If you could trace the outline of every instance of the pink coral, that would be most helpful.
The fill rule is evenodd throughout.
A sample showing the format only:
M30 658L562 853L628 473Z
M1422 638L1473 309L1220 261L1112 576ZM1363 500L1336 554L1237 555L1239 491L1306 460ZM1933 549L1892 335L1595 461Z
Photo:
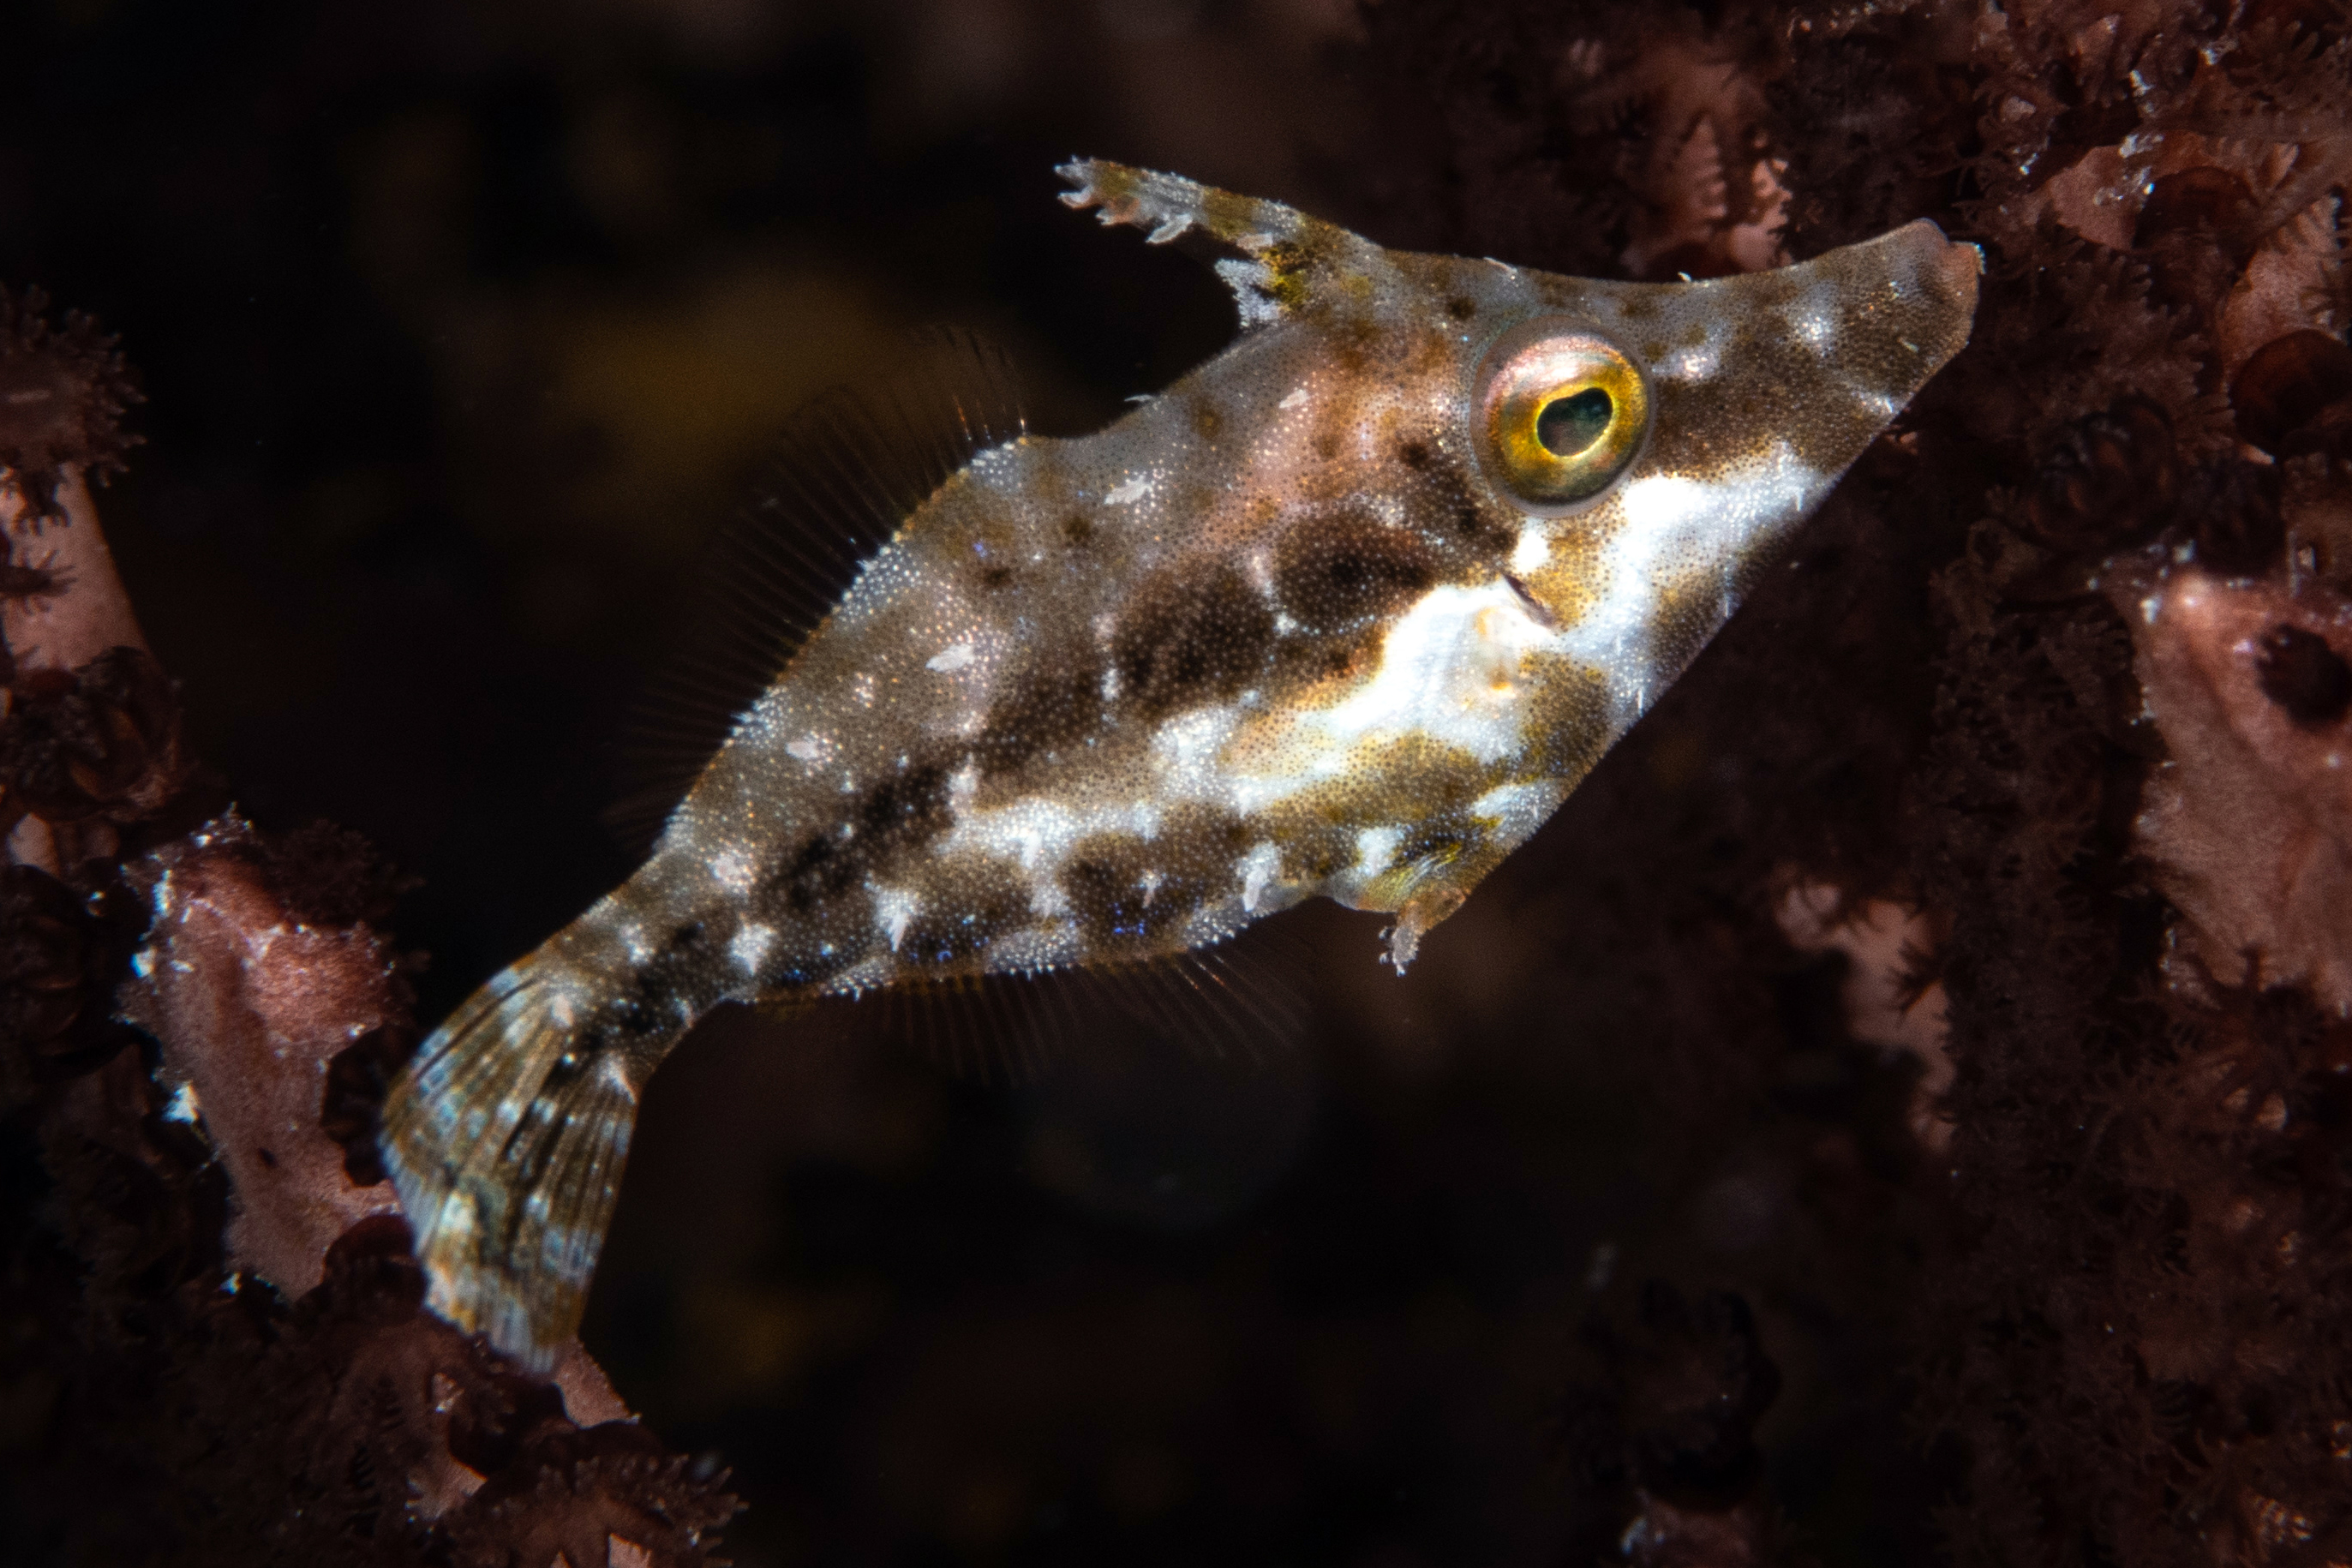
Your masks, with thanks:
M2136 672L2169 756L2150 776L2135 831L2158 886L2181 911L2183 952L2223 986L2298 985L2339 1014L2352 1013L2352 740L2341 724L2352 688L2340 649L2352 647L2352 602L2321 587L2293 593L2277 581L2231 584L2192 570L2168 576L2126 569L2112 574L2108 588L2135 630Z
M125 1016L163 1042L163 1079L182 1089L175 1114L201 1122L228 1168L236 1204L228 1236L233 1258L292 1297L316 1287L328 1245L363 1217L398 1211L389 1184L355 1187L342 1170L342 1151L320 1130L320 1114L329 1061L359 1035L382 1026L402 1005L394 953L366 926L321 927L293 918L259 878L250 827L232 816L161 850L133 871L153 905L153 921L121 1003Z
M58 1510L91 1542L105 1537L82 1485L145 1487L152 1507L108 1554L163 1560L243 1557L261 1542L306 1561L550 1563L700 1565L735 1500L637 1426L575 1342L549 1383L523 1376L422 1309L423 1283L388 1184L353 1180L347 1150L371 1135L364 1038L387 1049L414 1034L403 960L373 929L394 881L366 847L329 828L270 837L230 813L187 832L213 793L184 746L176 687L142 647L80 478L122 450L110 422L131 394L110 343L79 316L55 335L0 293L0 461L10 467L0 719L0 826L14 829L0 888L0 1094L33 1118L58 1197L50 1272L86 1270L78 1288L50 1289L28 1332L75 1378L79 1397L53 1421ZM125 1444L151 1474L121 1480ZM23 555L37 536L56 546L32 564ZM131 1046L152 1039L155 1071ZM19 1252L18 1277L41 1272Z

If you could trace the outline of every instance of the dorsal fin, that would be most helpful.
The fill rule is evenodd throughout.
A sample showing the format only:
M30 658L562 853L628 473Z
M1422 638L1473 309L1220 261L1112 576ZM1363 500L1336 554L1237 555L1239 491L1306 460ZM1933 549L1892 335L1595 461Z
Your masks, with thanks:
M1233 290L1245 332L1297 313L1329 292L1332 282L1377 248L1347 230L1269 200L1239 195L1178 176L1090 159L1078 159L1055 171L1075 188L1061 196L1065 204L1077 209L1098 207L1101 223L1145 228L1147 244L1182 242L1187 249L1206 250L1213 268Z
M994 343L967 330L934 329L912 336L903 359L870 381L828 391L788 422L750 500L708 546L691 602L697 617L677 655L638 694L616 752L620 788L605 820L635 852L647 849L676 805L734 726L848 591L864 566L927 499L978 453L1019 438L1026 430L1009 361Z

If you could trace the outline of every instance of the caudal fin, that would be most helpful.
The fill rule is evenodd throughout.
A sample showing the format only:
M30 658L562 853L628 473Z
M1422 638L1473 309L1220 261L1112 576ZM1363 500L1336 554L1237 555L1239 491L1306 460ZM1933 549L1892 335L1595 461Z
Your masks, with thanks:
M583 1041L585 1005L558 970L528 957L487 984L426 1040L386 1100L383 1152L429 1281L428 1306L462 1330L483 1332L497 1348L543 1373L577 1327L615 1198L637 1108L637 1093L619 1051Z

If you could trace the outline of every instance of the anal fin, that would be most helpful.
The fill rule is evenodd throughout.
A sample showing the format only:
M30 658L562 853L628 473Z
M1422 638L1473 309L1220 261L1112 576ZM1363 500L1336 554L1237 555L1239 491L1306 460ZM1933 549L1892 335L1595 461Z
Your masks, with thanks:
M1195 1056L1255 1059L1293 1048L1310 1020L1308 950L1276 921L1263 922L1218 945L1139 961L1095 964L1032 973L1003 973L929 982L900 982L856 1002L881 1031L925 1052L954 1072L1023 1077L1097 1047L1108 1033L1129 1040L1148 1038Z

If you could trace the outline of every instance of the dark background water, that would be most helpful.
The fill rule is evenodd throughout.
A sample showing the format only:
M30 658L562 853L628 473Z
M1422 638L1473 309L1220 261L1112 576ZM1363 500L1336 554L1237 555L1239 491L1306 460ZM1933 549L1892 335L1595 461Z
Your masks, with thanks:
M1339 0L898 0L869 5L667 0L276 5L37 0L0 28L0 280L99 314L145 379L144 445L100 505L154 651L183 679L194 742L266 827L329 818L363 832L419 879L394 926L429 957L421 1010L432 1017L628 872L628 856L598 822L626 700L685 618L688 565L793 407L938 321L984 328L1013 351L1042 428L1083 430L1215 351L1233 318L1206 272L1060 207L1053 164L1085 152L1293 201L1393 243L1463 243L1400 192L1444 116L1413 95L1413 61L1378 55ZM1932 1490L1893 1413L1894 1308L1910 1263L1903 1152L1881 1138L1903 1074L1835 1023L1835 975L1777 945L1757 862L1776 789L1744 754L1740 650L1805 625L1793 587L1752 612L1541 836L1433 938L1402 982L1374 963L1381 919L1317 907L1282 919L1255 960L1299 1020L1195 1029L1147 987L1084 994L1036 1066L1042 1002L1012 991L928 1024L839 1005L784 1026L723 1016L693 1037L653 1088L585 1336L624 1394L674 1446L720 1454L751 1508L728 1536L738 1563L1532 1563L1601 1550L1622 1522L1561 1440L1596 1370L1584 1325L1624 1320L1643 1280L1743 1292L1786 1386L1762 1429L1772 1489L1827 1559L1871 1563L1918 1548Z

